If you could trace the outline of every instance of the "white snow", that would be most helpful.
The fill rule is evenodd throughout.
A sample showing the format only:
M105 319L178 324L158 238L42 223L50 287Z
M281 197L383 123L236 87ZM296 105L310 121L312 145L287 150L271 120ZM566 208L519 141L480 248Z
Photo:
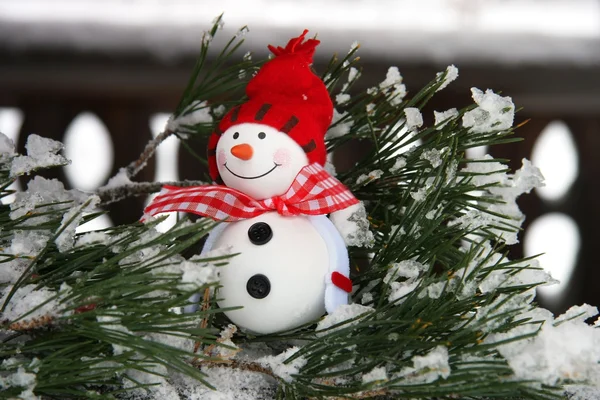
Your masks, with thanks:
M449 361L448 349L444 346L440 345L430 351L430 352L423 356L414 356L412 359L413 363L413 367L407 367L400 371L394 378L403 377L407 383L422 384L431 383L441 378L445 379L449 377L451 372Z
M425 200L432 186L426 185L410 193L410 195L414 200L419 202Z
M509 129L512 125L514 119L515 107L510 97L503 97L496 94L488 88L485 93L476 88L471 88L472 96L478 107L470 111L466 112L463 116L463 126L469 128L472 132L479 133L494 131L501 131Z
M343 136L349 133L354 121L349 117L347 112L339 113L334 107L331 125L326 134L326 140L327 140ZM345 120L342 122L338 122L343 119Z
M238 329L236 325L229 324L221 331L219 339L217 341L220 345L216 346L214 354L210 355L217 357L222 360L229 360L235 357L241 350L231 339Z
M40 399L32 393L35 388L37 376L31 372L27 372L24 367L19 367L17 371L11 374L4 376L0 376L0 388L22 387L24 390L19 395L19 399L25 400L29 400Z
M434 123L436 127L436 130L440 130L451 120L457 117L460 114L456 108L452 108L443 112L434 111Z
M383 367L378 367L374 368L369 372L363 375L362 378L362 382L365 384L372 382L382 381L386 381L388 378L386 368L382 366Z
M173 115L167 123L166 129L177 133L183 126L193 126L200 123L212 123L213 119L210 113L210 107L206 101L195 101L186 108L179 117L173 118Z
M563 314L559 316L554 320L556 325L566 322L571 321L577 321L582 322L589 318L591 318L598 315L598 308L587 304L577 306L573 306L570 308ZM600 321L600 320L596 320L596 327Z
M403 79L397 67L393 66L388 69L385 80L379 84L379 90L383 91L386 95L386 97L392 105L396 105L400 104L407 93L406 86L402 83ZM373 94L377 92L377 88L371 88L368 92L369 94Z
M61 233L56 237L55 242L59 251L64 252L68 251L73 247L75 239L76 229L80 224L84 216L84 213L89 213L93 211L100 202L100 197L93 195L83 205L73 207L64 214L59 229L63 229Z
M363 293L361 297L361 304L365 304L373 302L374 298L372 293L368 292L364 293Z
M397 304L402 303L397 301L414 291L420 283L419 276L426 270L426 266L414 260L405 260L392 264L383 281L390 286L390 292L388 298L388 302L397 302ZM401 282L395 281L399 278L403 278Z
M405 167L407 164L405 157L399 156L395 159L394 165L388 170L393 173L394 173Z
M442 295L443 291L447 284L446 282L438 282L428 285L427 287L427 295L432 299L437 299Z
M403 282L391 282L390 285L391 290L387 300L391 303L395 302L396 305L402 303L404 297L413 292L418 286L420 282L416 280L409 279Z
M552 314L542 309L537 309L517 317L517 319L530 317L534 321L543 321L542 327L536 336L528 339L510 342L499 346L499 350L502 356L506 358L515 375L515 379L532 380L551 385L563 382L579 382L597 386L600 385L600 331L594 327L586 324L583 320L598 311L594 308L586 305L571 309L553 321ZM505 333L492 334L484 341L490 344L516 337L537 330L537 323L525 327L521 326ZM574 318L577 314L582 314L579 318Z
M121 324L121 320L118 315L120 313L116 310L116 306L112 306L112 310L110 315L99 315L96 317L97 321L101 324L102 328L109 331L121 333L125 335L134 335L131 331ZM120 355L127 351L132 350L128 347L124 346L113 343L112 346L114 355Z
M12 161L10 175L14 177L30 173L36 170L49 167L66 165L70 162L63 156L57 153L62 150L63 146L60 142L50 139L44 138L34 134L28 136L26 144L27 156L20 155L15 157Z
M357 79L360 75L360 74L359 70L353 67L352 66L349 70L348 77L348 82L352 82Z
M110 178L106 185L98 189L98 191L107 190L116 188L128 185L134 183L130 179L125 168L120 168L116 175Z
M440 150L433 148L435 149L426 150L420 155L420 159L425 160L426 160L430 163L433 168L437 168L438 167L442 164L442 153Z
M466 167L461 171L474 174L471 179L472 183L477 186L482 186L497 183L501 186L505 186L508 184L509 178L506 173L509 167L499 162L493 161L493 157L488 154L481 158L474 159L473 162L469 162ZM498 189L492 187L485 190L491 191L498 190Z
M226 365L215 365L211 367L202 366L201 371L207 375L206 380L217 389L215 390L210 389L189 377L181 375L177 375L176 383L184 398L190 400L254 400L269 397L269 393L275 394L275 389L277 382L271 377L261 373L230 368ZM170 399L158 398L155 400L172 400Z
M6 162L10 158L15 155L15 147L13 142L11 139L1 132L0 133L0 162Z
M201 255L195 255L187 260L178 258L173 261L177 261L171 264L152 269L151 273L158 275L168 273L181 274L181 286L182 290L188 290L194 287L200 288L205 285L219 282L219 268L215 264L219 262L205 261L211 258L221 257L230 254L231 250L229 247L223 247L208 252ZM152 254L159 254L161 249L152 250Z
M293 379L292 375L297 374L302 367L306 365L307 361L305 358L301 357L295 358L292 362L284 363L287 359L294 355L300 349L297 347L293 347L275 356L266 356L258 359L256 362L272 370L274 374L278 376L286 382L291 382Z
M1 315L2 319L13 321L19 318L26 313L37 307L37 309L25 317L22 321L27 321L44 316L55 317L59 315L60 306L59 305L59 293L45 288L41 288L35 291L36 285L26 285L18 288L10 300L9 304ZM0 304L4 304L13 286L5 287L0 300ZM69 287L65 285L64 290L66 295Z
M327 330L326 332L322 332L321 335L329 333L336 330L346 328L357 324L360 322L360 318L348 323L343 324L336 328L330 329L333 326L363 315L367 315L375 311L374 308L357 304L349 304L345 305L339 305L333 313L326 316L318 323L316 330L317 334L321 331Z
M370 225L367 216L366 210L363 202L359 202L359 203L342 210L331 213L330 218L332 222L344 240L346 246L367 247L372 247L374 244L374 235L369 229Z
M360 185L364 183L368 184L374 180L378 179L385 173L381 170L378 169L376 170L371 171L367 174L361 174L357 179L355 184Z
M342 105L348 103L351 97L349 94L345 93L340 93L336 95L336 102L338 105Z
M78 236L75 245L76 247L81 246L85 246L90 245L95 243L104 244L108 244L110 240L110 236L107 233L103 232L91 231L93 232L88 232Z
M421 263L414 260L405 260L391 265L383 280L384 283L388 284L398 278L417 278L420 274L426 270L426 266Z
M508 220L477 210L469 210L461 217L449 224L459 224L465 227L477 228L486 225L505 225L509 223L514 226L507 231L496 229L491 229L508 244L518 243L517 232L523 221L524 217L516 203L518 196L544 184L541 172L526 159L522 159L523 166L512 175L506 173L507 167L500 163L493 161L491 156L487 155L483 158L470 163L461 171L475 174L472 178L472 182L478 186L493 184L498 184L484 189L503 203L490 204L480 203L490 211L509 217Z
M442 83L438 89L435 91L437 92L442 90L447 87L450 83L457 79L458 75L459 75L458 70L454 65L449 65L446 69L445 73L443 72L437 73L436 78L437 76L438 82L441 78L445 74Z
M413 130L423 125L423 118L421 113L418 108L410 107L404 108L404 113L406 117L406 128L409 130Z

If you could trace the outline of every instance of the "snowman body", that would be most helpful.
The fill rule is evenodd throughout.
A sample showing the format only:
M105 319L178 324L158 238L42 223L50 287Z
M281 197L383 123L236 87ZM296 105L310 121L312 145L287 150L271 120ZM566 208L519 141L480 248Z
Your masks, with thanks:
M326 243L309 218L304 216L284 217L275 212L268 212L257 217L233 223L226 223L224 227L213 240L212 248L229 247L232 254L238 254L228 260L228 264L221 268L220 273L219 305L221 308L244 307L224 312L234 323L253 332L262 334L291 329L314 320L325 313L325 290L330 258Z
M347 277L349 273L348 256L344 241L334 226L325 215L309 216L283 216L275 212L267 212L254 218L233 222L222 223L210 236L203 251L226 247L235 255L220 271L219 307L224 308L239 307L224 313L238 326L256 333L265 334L292 329L315 320L326 312L331 312L340 304L347 304L348 294L332 283L332 273L337 272ZM218 170L225 184L258 199L262 199L282 194L289 188L299 171L308 164L308 159L302 148L287 135L269 126L255 123L243 123L232 127L223 133L216 148Z

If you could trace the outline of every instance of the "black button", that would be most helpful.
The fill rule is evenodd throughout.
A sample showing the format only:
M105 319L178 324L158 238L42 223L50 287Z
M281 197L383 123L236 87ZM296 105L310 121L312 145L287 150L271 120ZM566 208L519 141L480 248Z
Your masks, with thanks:
M251 242L256 245L263 245L269 242L273 235L272 230L268 224L263 222L257 222L250 227L248 231L248 236Z
M265 276L261 274L256 274L249 279L246 286L247 291L253 298L260 299L267 297L270 292L270 288L271 288L269 279Z

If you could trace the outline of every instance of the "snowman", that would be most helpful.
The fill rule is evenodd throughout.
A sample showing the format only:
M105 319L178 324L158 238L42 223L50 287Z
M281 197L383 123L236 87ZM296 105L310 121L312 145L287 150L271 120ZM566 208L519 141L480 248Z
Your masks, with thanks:
M333 107L326 86L310 69L315 48L320 42L312 38L304 42L305 31L300 37L291 39L285 48L268 46L276 56L262 67L246 88L248 101L232 109L223 119L209 140L208 157L210 174L219 185L180 188L168 186L144 211L150 215L168 211L186 211L223 221L210 233L202 252L228 247L235 254L220 271L219 306L223 308L237 308L224 312L236 325L257 334L267 334L292 329L310 322L348 302L348 294L351 290L348 254L343 238L326 214L348 216L358 207L358 201L343 184L328 174L323 167L326 156L324 137L332 118Z

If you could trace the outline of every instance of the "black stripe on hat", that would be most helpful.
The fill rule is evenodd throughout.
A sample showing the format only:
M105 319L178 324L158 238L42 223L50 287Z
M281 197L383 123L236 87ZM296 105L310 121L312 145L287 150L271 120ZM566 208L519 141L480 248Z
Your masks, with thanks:
M311 141L302 147L302 148L306 154L316 149L316 143L313 138Z
M257 121L261 121L272 106L271 104L266 103L262 105L256 114L254 119Z
M240 109L240 106L238 106L233 109L231 114L230 119L231 122L235 122L237 120Z
M287 134L288 133L298 124L299 120L296 116L292 116L285 124L280 130L282 132Z

